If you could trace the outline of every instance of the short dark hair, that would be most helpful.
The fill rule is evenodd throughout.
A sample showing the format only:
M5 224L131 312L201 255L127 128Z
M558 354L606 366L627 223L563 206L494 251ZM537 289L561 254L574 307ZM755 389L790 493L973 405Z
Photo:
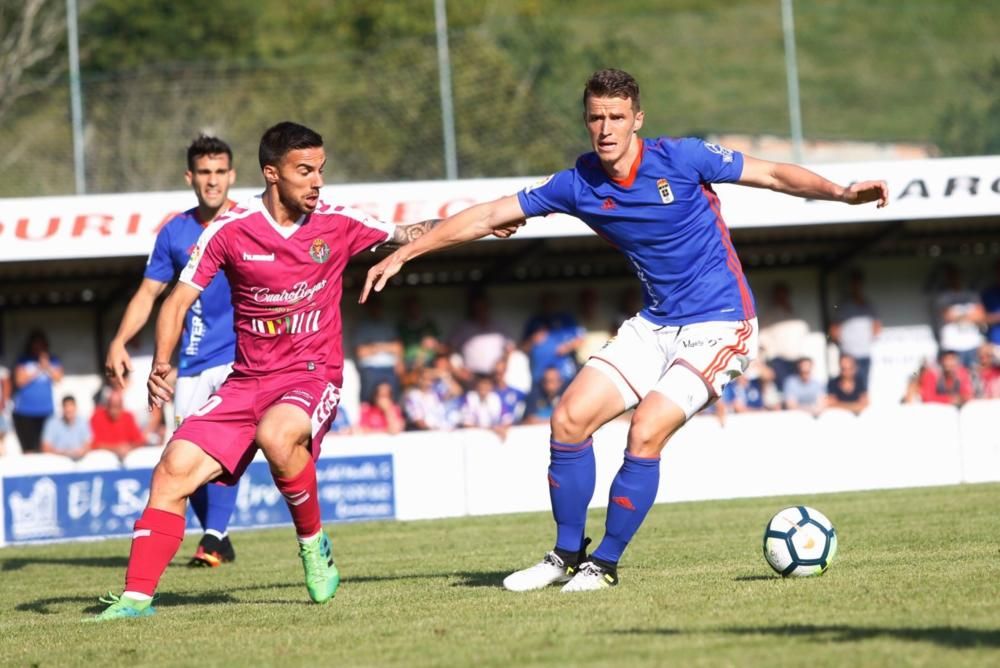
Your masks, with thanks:
M68 395L63 396L60 403L64 404L68 402L71 402L76 403L76 400L74 396L70 394L66 394Z
M641 110L639 85L633 76L624 71L616 69L603 69L594 72L586 84L583 95L583 104L585 109L589 97L617 97L631 100L633 109L637 111Z
M323 147L322 135L304 126L288 121L284 121L269 128L265 131L261 139L259 149L259 161L261 169L268 165L277 166L287 153L293 150Z
M231 169L233 162L232 151L229 145L217 137L201 134L191 143L187 150L187 161L188 169L193 171L195 167L195 161L202 156L225 154L228 158Z

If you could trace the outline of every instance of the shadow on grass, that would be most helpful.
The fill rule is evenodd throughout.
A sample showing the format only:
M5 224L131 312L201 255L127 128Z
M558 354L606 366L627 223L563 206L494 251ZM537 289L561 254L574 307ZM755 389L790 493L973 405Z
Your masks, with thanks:
M983 648L1000 648L1000 630L940 626L934 627L871 627L840 625L787 625L772 627L728 627L717 630L687 632L669 628L657 629L622 629L615 632L624 635L677 635L683 633L721 633L737 635L759 635L785 637L801 637L812 641L827 642L854 642L886 638L918 642L928 642L944 647L956 649Z
M751 581L767 581L774 580L777 578L773 575L746 575L733 578L735 582L736 581L744 582Z
M95 596L89 595L75 596L51 597L15 605L15 610L26 612L32 612L43 615L56 613L50 606L72 603L90 604L83 608L82 612L88 614L96 614L108 606L99 602ZM194 594L178 594L168 593L157 596L155 607L170 607L184 605L207 605L239 602L226 592L207 592Z
M47 566L56 565L63 565L77 567L115 568L126 568L128 561L128 556L110 556L96 557L66 557L62 558L50 557L13 558L0 561L0 571L4 572L21 570L27 566L39 564Z
M342 576L342 584L353 584L375 582L384 582L414 580L437 580L453 578L459 578L449 586L458 587L501 587L503 579L509 573L505 571L494 571L480 572L422 573L390 575L362 575L358 576L346 575Z

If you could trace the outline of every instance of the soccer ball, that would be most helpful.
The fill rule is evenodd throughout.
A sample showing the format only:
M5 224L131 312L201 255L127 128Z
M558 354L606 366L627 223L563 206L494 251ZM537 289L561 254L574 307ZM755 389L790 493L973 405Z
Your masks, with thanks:
M763 544L763 554L769 565L783 577L806 577L824 573L837 553L837 536L836 531L829 519L817 510L804 506L786 508L774 515L765 528Z

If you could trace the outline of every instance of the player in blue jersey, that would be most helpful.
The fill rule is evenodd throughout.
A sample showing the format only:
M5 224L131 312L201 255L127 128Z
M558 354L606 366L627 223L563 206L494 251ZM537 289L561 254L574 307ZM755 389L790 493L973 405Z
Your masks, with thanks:
M594 151L579 157L576 165L514 195L471 207L451 217L418 241L401 248L370 269L360 300L381 289L408 261L424 253L479 238L524 219L559 212L576 216L626 255L644 289L644 309L623 324L616 337L586 363L567 388L551 419L550 497L557 529L555 547L540 563L506 577L504 587L523 592L561 582L566 592L597 590L618 584L617 562L652 505L658 491L660 454L670 436L696 413L718 398L729 381L742 374L757 352L757 323L754 300L729 236L712 183L732 182L802 197L856 204L875 202L881 208L889 202L885 181L865 181L842 187L796 165L764 161L697 139L639 138L643 122L638 83L624 71L610 69L596 72L584 86L584 119ZM586 556L585 519L595 486L595 467L591 436L602 425L633 407L623 465L612 482L603 540L591 555Z
M111 382L121 387L131 367L131 360L125 346L146 324L155 301L188 263L191 251L206 226L225 212L233 204L228 198L228 192L235 179L231 149L225 142L213 137L200 136L188 147L186 179L196 196L199 205L172 218L159 231L139 288L128 304L117 333L110 345L106 360L106 372ZM186 314L174 399L176 427L186 417L196 412L220 386L231 370L235 352L235 336L230 290L225 276L220 272ZM227 530L235 505L238 487L208 483L191 496L191 505L205 532L189 565L214 567L236 558Z

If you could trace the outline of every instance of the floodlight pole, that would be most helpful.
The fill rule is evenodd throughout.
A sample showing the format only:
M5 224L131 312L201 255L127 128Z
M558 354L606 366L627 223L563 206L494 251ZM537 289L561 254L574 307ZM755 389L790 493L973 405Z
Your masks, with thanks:
M444 154L446 170L446 178L451 181L458 178L457 155L451 81L451 74L446 7L446 0L435 0L435 11L441 106L444 143Z
M83 116L78 45L78 14L76 0L66 0L68 52L69 58L69 77L71 101L71 114L74 162L75 188L77 194L86 194L85 163L85 149L83 131Z
M796 163L801 162L803 157L803 136L799 90L793 9L792 0L781 0L787 86L788 90L788 99L793 158Z

